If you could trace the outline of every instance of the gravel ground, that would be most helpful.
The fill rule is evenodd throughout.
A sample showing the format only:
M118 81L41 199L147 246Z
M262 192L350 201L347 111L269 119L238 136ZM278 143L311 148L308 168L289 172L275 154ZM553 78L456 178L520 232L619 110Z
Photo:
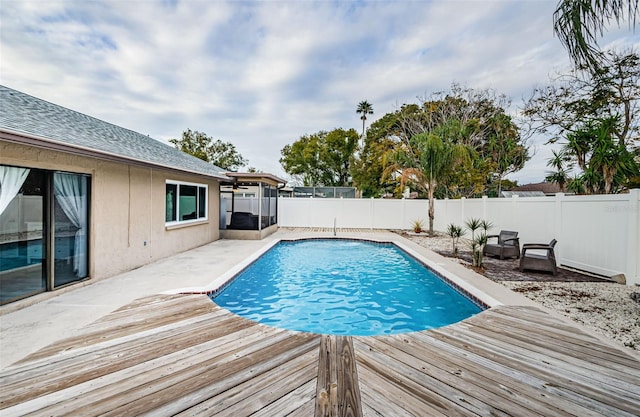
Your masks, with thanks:
M640 351L640 287L623 285L568 269L560 268L556 276L548 273L519 272L517 260L502 260L484 257L484 269L476 271L489 278L559 313L628 348ZM401 233L407 238L444 256L452 257L451 239L442 233L432 237L421 234ZM469 241L462 238L458 246L460 262L470 268L471 256Z

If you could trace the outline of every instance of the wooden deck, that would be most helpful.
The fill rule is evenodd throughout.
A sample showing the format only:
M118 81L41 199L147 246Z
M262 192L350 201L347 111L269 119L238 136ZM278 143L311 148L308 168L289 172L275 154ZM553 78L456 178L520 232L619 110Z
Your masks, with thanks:
M640 361L627 352L615 349L536 308L500 307L486 311L463 322L440 329L393 336L373 337L324 336L270 328L238 317L215 305L204 295L161 295L138 300L87 327L81 335L49 346L0 372L0 416L47 415L79 415L284 416L412 416L493 415L535 416L640 416Z

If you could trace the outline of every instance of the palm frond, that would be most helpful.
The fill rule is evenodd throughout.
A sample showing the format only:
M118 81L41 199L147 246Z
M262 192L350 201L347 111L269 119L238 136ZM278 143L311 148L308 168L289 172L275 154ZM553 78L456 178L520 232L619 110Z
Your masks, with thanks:
M638 0L561 0L556 9L553 16L554 24L554 30L561 42L567 49L571 58L578 67L585 67L592 70L597 70L602 60L602 54L598 47L598 38L603 36L605 29L613 19L619 26L622 21L628 21L630 26L634 26L640 11Z

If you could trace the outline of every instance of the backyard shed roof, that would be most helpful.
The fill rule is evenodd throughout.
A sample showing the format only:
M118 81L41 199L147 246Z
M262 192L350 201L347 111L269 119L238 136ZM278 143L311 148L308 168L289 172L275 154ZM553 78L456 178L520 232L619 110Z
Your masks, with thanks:
M282 185L286 184L287 181L272 174L266 173L246 173L232 172L228 172L225 174L233 179L228 183L246 183L251 182L264 183L269 184L275 186Z
M0 138L15 142L110 160L155 166L228 180L223 169L180 151L153 138L37 98L4 86L0 85Z

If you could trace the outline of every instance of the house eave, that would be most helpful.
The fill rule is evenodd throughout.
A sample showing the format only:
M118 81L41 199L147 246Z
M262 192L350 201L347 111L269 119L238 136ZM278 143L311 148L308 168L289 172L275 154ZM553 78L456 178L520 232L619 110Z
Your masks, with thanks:
M223 174L206 173L187 169L154 163L152 162L116 154L71 144L22 132L14 131L4 128L0 128L0 140L38 148L67 153L80 156L89 157L115 162L147 167L158 168L182 173L186 173L213 178L222 181L229 181L231 178Z

